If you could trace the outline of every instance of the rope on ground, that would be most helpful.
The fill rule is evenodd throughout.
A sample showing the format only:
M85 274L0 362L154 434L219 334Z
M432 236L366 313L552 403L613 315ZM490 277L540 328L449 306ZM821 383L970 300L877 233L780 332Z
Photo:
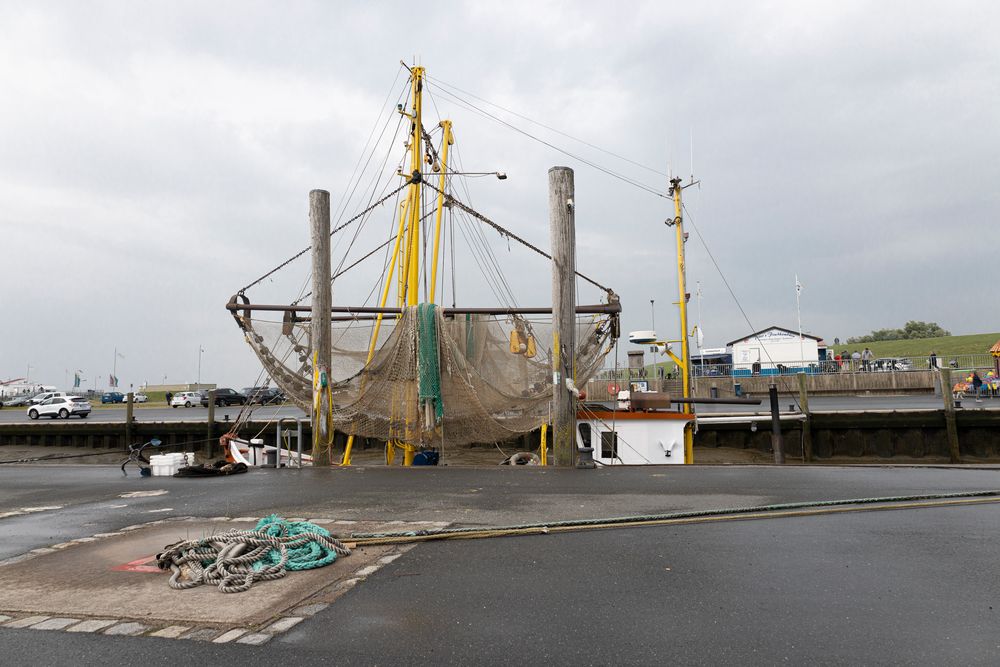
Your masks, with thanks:
M253 530L233 530L199 540L189 540L170 545L155 557L160 570L171 570L170 588L182 590L206 584L217 586L222 593L234 593L248 591L255 582L279 579L289 572L318 568L334 562L338 556L348 556L352 552L325 529L309 522L290 522L274 514L260 520Z
M358 545L394 544L449 539L467 539L577 531L598 528L630 527L726 520L756 519L814 515L847 512L926 508L968 504L1000 502L1000 490L981 491L802 502L646 515L522 524L489 528L452 528L399 532L375 533L353 533L350 540Z

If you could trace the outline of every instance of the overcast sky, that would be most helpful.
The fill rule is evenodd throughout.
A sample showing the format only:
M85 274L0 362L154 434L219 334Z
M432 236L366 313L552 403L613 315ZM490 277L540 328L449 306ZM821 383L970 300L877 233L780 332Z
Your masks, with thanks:
M676 285L670 203L489 120L444 92L446 83L645 166L647 170L490 106L491 113L570 152L665 193L667 170L689 179L693 136L694 174L702 185L684 192L689 210L688 276L692 293L700 280L705 346L714 347L771 324L796 328L794 276L800 276L803 328L830 341L915 319L936 321L954 333L1000 331L996 285L1000 167L1000 12L993 3L839 2L680 3L418 3L398 3L8 2L0 4L0 281L0 379L24 376L61 387L76 369L103 388L115 359L122 384L195 381L203 345L201 380L242 388L256 378L260 367L223 305L236 290L308 244L308 190L326 188L338 207L369 136L403 88L400 59L427 67L433 99L427 126L446 116L453 121L464 169L507 172L508 180L468 179L472 205L518 234L548 248L547 169L562 164L576 170L578 268L621 294L624 332L651 327L650 298L661 335L676 334ZM550 304L550 278L546 262L486 232L519 304ZM285 302L297 296L309 266L302 259L249 295L256 301ZM457 303L488 306L497 300L470 264ZM387 206L366 225L354 254L383 242L393 211ZM342 305L363 302L372 284L360 277L337 283L334 300ZM360 190L345 208L347 217L362 207ZM581 300L594 302L600 293L581 285Z

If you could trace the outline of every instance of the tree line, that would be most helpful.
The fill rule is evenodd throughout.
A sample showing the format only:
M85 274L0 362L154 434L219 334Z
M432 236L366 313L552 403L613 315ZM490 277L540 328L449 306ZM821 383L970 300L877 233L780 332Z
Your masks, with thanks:
M918 339L951 336L950 332L939 326L936 322L908 321L902 329L892 329L892 328L873 330L870 334L857 337L848 338L846 342L848 344L910 339Z

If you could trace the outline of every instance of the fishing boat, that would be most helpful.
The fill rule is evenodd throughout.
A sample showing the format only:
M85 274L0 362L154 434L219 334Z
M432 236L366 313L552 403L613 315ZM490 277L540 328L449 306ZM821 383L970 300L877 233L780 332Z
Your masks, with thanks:
M502 442L537 430L548 422L558 353L550 306L521 307L522 300L505 293L503 276L488 276L501 302L493 305L458 305L455 286L469 279L456 276L455 254L471 253L493 270L498 269L485 242L488 235L552 262L549 254L471 205L466 173L455 167L456 131L452 119L439 118L429 127L425 98L434 84L422 66L406 67L405 100L393 109L399 120L392 145L405 145L404 154L387 180L376 180L368 205L320 236L313 225L313 244L237 291L226 306L264 369L289 399L313 417L312 458L349 465L356 439L384 442L386 464L393 464L400 450L403 465L411 465L422 451L447 456L450 447L472 443ZM600 369L618 336L619 299L613 290L581 272L574 272L582 287L596 287L599 295L590 305L575 305L576 352L570 372L579 387ZM314 289L277 305L252 301L254 290L313 250ZM337 287L346 277L365 265L377 267L368 299L323 289L324 285ZM349 239L336 254L316 251L330 239ZM332 453L335 432L347 437L337 462ZM322 218L323 192L313 191L314 217ZM449 284L453 303L442 305ZM469 248L459 246L463 235Z

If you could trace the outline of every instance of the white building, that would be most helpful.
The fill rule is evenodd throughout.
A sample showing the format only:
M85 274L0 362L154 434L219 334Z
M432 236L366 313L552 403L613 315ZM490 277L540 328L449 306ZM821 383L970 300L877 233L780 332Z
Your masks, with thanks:
M785 328L774 326L726 344L732 351L733 375L748 375L755 374L770 375L782 372L808 372L810 367L819 364L819 344L822 338L808 334L802 334Z

